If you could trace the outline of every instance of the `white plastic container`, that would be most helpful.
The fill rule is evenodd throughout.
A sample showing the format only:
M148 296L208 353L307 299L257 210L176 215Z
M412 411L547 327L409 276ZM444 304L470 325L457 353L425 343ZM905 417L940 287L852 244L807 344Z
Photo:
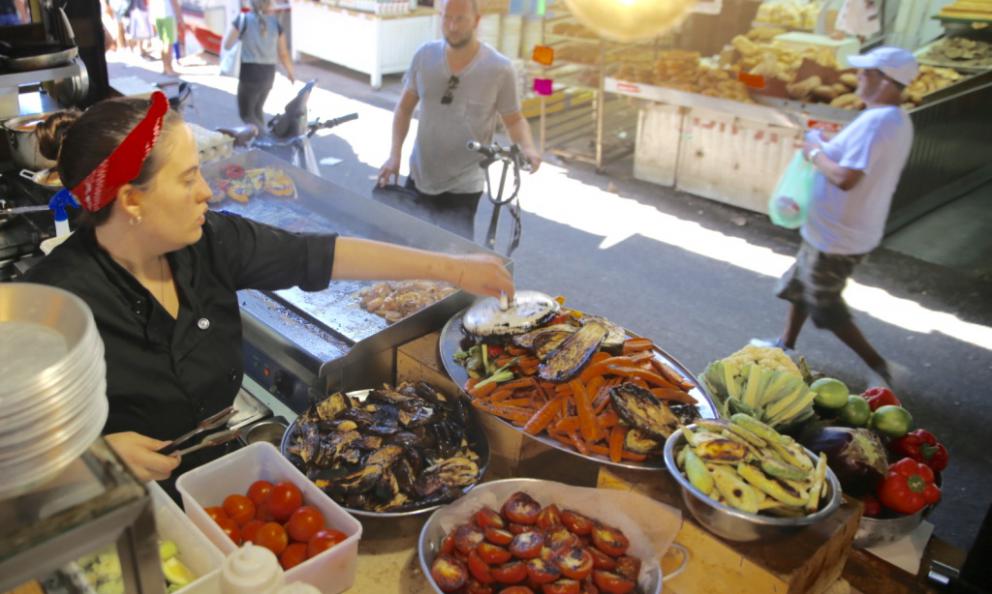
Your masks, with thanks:
M361 524L319 489L286 459L272 444L263 442L253 444L179 476L176 485L181 495L186 512L192 522L226 555L238 548L209 517L203 508L221 505L226 496L232 494L244 494L255 480L266 480L272 482L289 481L301 489L304 503L318 508L324 516L327 526L344 532L348 537L339 544L285 572L285 582L290 583L300 581L313 585L325 594L335 594L351 587L355 579L359 540L362 532Z
M179 552L177 557L199 578L178 591L176 593L189 594L199 591L202 586L211 580L213 576L221 567L224 561L224 555L191 521L157 483L150 481L147 485L152 501L157 533L159 540L170 540L176 543Z

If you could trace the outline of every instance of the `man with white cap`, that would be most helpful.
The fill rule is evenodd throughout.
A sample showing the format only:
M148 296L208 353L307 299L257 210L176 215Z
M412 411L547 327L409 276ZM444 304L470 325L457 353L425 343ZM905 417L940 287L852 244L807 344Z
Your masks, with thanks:
M909 116L900 108L902 91L918 74L918 65L911 52L893 47L879 47L866 54L849 57L850 65L859 69L857 93L866 105L865 110L838 134L826 141L818 132L809 133L802 152L817 170L808 219L801 229L802 243L795 263L780 280L776 296L792 303L784 334L773 344L792 349L808 316L819 327L828 329L860 356L871 369L869 383L878 385L891 382L889 365L867 340L853 321L841 294L856 265L881 242L892 198L912 145L913 129Z

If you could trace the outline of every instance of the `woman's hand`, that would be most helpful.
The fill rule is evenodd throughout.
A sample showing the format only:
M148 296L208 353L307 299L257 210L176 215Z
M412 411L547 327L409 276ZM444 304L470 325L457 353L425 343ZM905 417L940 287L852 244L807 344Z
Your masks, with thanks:
M135 475L142 481L167 479L180 462L179 456L159 454L157 451L170 443L132 432L123 432L106 435L105 439L128 466Z
M503 263L502 259L496 256L487 254L471 254L473 255L452 256L458 267L459 272L454 284L468 292L479 295L499 297L501 292L512 298L515 290L512 275Z

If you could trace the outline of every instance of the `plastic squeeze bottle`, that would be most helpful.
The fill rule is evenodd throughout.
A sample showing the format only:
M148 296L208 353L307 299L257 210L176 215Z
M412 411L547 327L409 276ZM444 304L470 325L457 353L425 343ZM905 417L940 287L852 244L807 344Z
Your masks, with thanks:
M275 554L266 548L247 543L226 558L221 569L220 583L222 594L276 594L284 584L284 578L283 571Z

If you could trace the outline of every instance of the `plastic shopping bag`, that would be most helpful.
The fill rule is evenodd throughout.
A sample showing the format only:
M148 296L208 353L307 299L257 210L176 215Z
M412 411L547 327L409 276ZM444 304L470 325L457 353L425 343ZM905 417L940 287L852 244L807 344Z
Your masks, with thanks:
M220 63L220 74L224 76L228 76L236 78L239 76L240 64L241 43L239 39L230 49L225 49L222 44L221 50Z
M225 49L225 44L227 40L227 36L222 39L220 51L220 74L223 76L228 76L236 78L239 76L240 66L241 42L240 38L230 49ZM243 34L245 29L244 16L240 14L236 22L240 33ZM229 31L227 35L231 35Z
M794 229L799 227L807 220L809 204L812 196L814 180L816 173L815 167L805 159L801 151L797 151L779 181L775 190L768 203L769 216L774 224L785 228Z

